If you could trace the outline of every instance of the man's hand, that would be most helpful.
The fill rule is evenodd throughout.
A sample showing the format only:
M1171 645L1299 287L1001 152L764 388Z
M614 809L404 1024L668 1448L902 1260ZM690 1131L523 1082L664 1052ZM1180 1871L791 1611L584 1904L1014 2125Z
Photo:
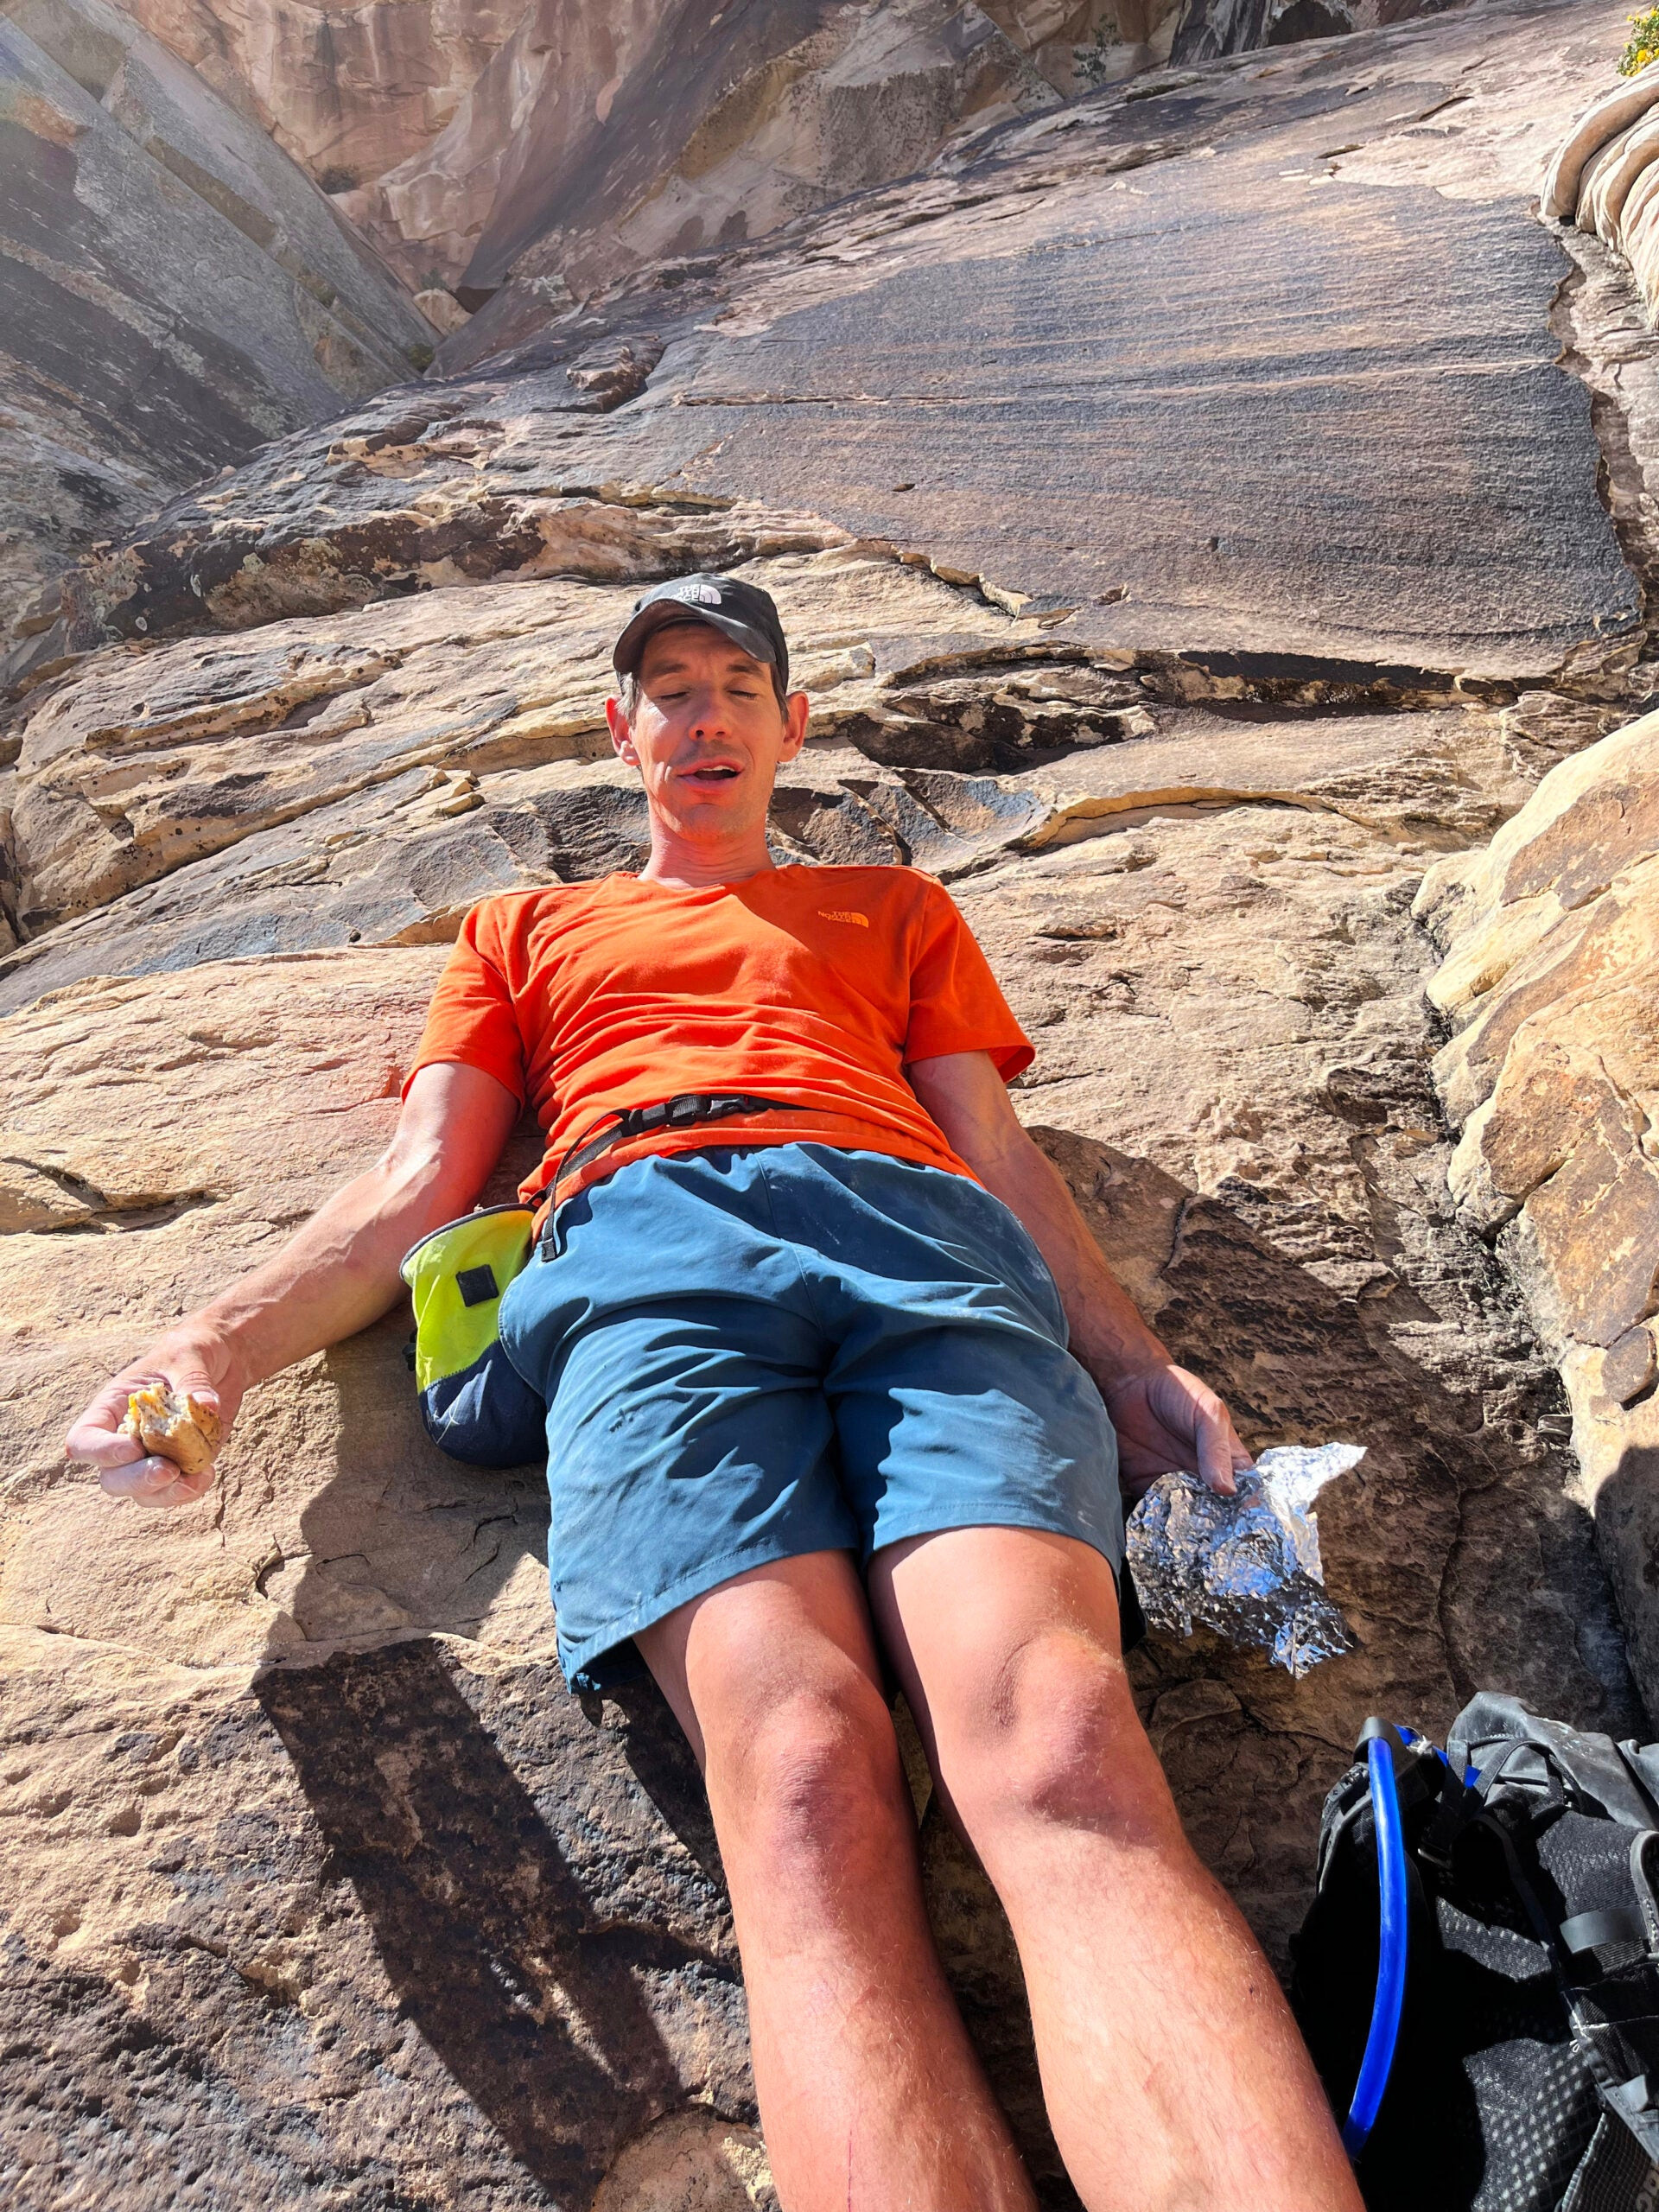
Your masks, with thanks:
M1177 1469L1196 1473L1218 1495L1231 1496L1236 1489L1235 1474L1250 1468L1253 1459L1238 1438L1224 1402L1198 1377L1170 1363L1120 1378L1102 1391L1118 1437L1120 1485L1128 1496L1138 1499L1160 1475Z
M519 1113L518 1096L492 1076L462 1063L435 1063L420 1069L410 1083L392 1140L379 1160L330 1198L280 1250L169 1331L101 1391L68 1433L67 1455L96 1464L105 1491L148 1505L175 1506L194 1501L211 1486L213 1470L191 1477L118 1431L132 1390L157 1382L216 1407L226 1432L252 1384L374 1323L403 1294L399 1259L421 1236L465 1212L478 1198Z
M175 1507L197 1501L213 1483L213 1469L188 1477L170 1459L147 1455L137 1439L118 1433L132 1391L160 1382L181 1396L187 1393L217 1410L226 1434L245 1394L227 1348L209 1332L185 1329L172 1332L110 1381L78 1420L66 1438L66 1457L95 1464L105 1491L145 1506Z
M1139 1497L1158 1476L1178 1469L1197 1473L1218 1495L1234 1494L1234 1474L1252 1465L1220 1398L1196 1376L1176 1364L1113 1275L1064 1181L1020 1125L995 1066L986 1052L966 1052L914 1062L906 1071L919 1100L981 1181L1016 1214L1038 1245L1053 1275L1070 1325L1071 1350L1101 1389L1118 1435L1121 1484L1128 1496Z

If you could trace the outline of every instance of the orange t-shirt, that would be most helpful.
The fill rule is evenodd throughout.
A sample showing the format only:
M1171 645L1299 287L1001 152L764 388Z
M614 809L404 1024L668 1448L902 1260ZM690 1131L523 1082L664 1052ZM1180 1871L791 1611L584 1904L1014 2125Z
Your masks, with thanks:
M780 1100L798 1111L725 1119L620 1142L560 1186L562 1198L640 1156L739 1143L810 1141L882 1153L969 1175L903 1077L907 1061L969 1051L986 1051L1007 1081L1034 1057L966 923L937 880L910 868L789 865L725 886L683 890L626 875L497 896L471 910L435 992L414 1068L450 1060L477 1066L532 1106L548 1138L541 1170L520 1188L526 1198L543 1189L568 1148L607 1127L606 1110L657 1103L683 1093L734 1091Z

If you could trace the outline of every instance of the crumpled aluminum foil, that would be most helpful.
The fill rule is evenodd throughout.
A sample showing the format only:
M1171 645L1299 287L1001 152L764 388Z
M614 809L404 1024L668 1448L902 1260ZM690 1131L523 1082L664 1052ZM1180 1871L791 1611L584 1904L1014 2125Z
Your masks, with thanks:
M1354 1642L1324 1586L1313 1500L1323 1485L1358 1464L1365 1447L1334 1443L1322 1446L1274 1446L1261 1453L1252 1471L1239 1474L1235 1497L1218 1497L1193 1475L1173 1471L1159 1478L1132 1510L1127 1527L1128 1557L1136 1591L1149 1626L1186 1637L1197 1624L1211 1628L1239 1645L1264 1648L1298 1680L1323 1661L1355 1649Z

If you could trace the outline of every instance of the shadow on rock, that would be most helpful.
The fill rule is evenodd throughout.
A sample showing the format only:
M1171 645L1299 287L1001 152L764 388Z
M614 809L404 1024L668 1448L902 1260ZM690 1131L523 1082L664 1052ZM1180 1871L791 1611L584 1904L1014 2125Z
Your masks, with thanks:
M1347 1764L1365 1715L1376 1712L1440 1737L1476 1688L1505 1691L1573 1725L1630 1734L1643 1724L1591 1518L1569 1494L1573 1463L1552 1441L1565 1427L1561 1385L1529 1334L1517 1299L1486 1248L1446 1230L1437 1244L1389 1213L1387 1191L1373 1185L1376 1247L1393 1255L1390 1269L1357 1296L1335 1288L1242 1218L1251 1193L1199 1196L1156 1167L1060 1129L1033 1133L1065 1177L1102 1247L1173 1351L1226 1398L1247 1446L1344 1440L1366 1446L1366 1459L1319 1498L1318 1516L1326 1582L1356 1638L1357 1649L1299 1680L1204 1630L1184 1641L1154 1634L1129 1662L1139 1704L1192 1840L1277 1960L1310 1899L1320 1798Z
M552 1667L531 1668L510 1697L470 1699L440 1647L423 1640L264 1674L256 1694L285 1747L329 1850L329 1876L350 1884L368 1922L396 2003L520 2163L558 2205L586 2206L623 2143L701 2090L741 2088L695 2078L696 2035L677 2051L663 2014L715 2013L741 2034L741 2002L734 1962L695 1941L718 1928L684 1931L619 1910L616 1859L645 1839L613 1832L578 1853L556 1834L579 1802L602 1831L615 1762L583 1753L569 1730L537 1725L563 1688ZM552 1824L527 1781L549 1784L560 1800Z
M1596 1493L1594 1512L1599 1546L1630 1632L1635 1674L1639 1681L1659 1681L1659 1627L1655 1624L1656 1593L1659 1593L1659 1445L1629 1444L1619 1454L1618 1463ZM1655 1398L1651 1390L1624 1409L1627 1419L1655 1414ZM1659 1720L1656 1713L1640 1733L1649 1738Z

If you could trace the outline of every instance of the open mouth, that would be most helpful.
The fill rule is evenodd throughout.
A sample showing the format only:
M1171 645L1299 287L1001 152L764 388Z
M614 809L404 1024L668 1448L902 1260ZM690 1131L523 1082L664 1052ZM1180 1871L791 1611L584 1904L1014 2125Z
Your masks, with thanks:
M736 766L729 764L711 764L682 771L682 780L696 785L715 785L734 781L741 772Z

